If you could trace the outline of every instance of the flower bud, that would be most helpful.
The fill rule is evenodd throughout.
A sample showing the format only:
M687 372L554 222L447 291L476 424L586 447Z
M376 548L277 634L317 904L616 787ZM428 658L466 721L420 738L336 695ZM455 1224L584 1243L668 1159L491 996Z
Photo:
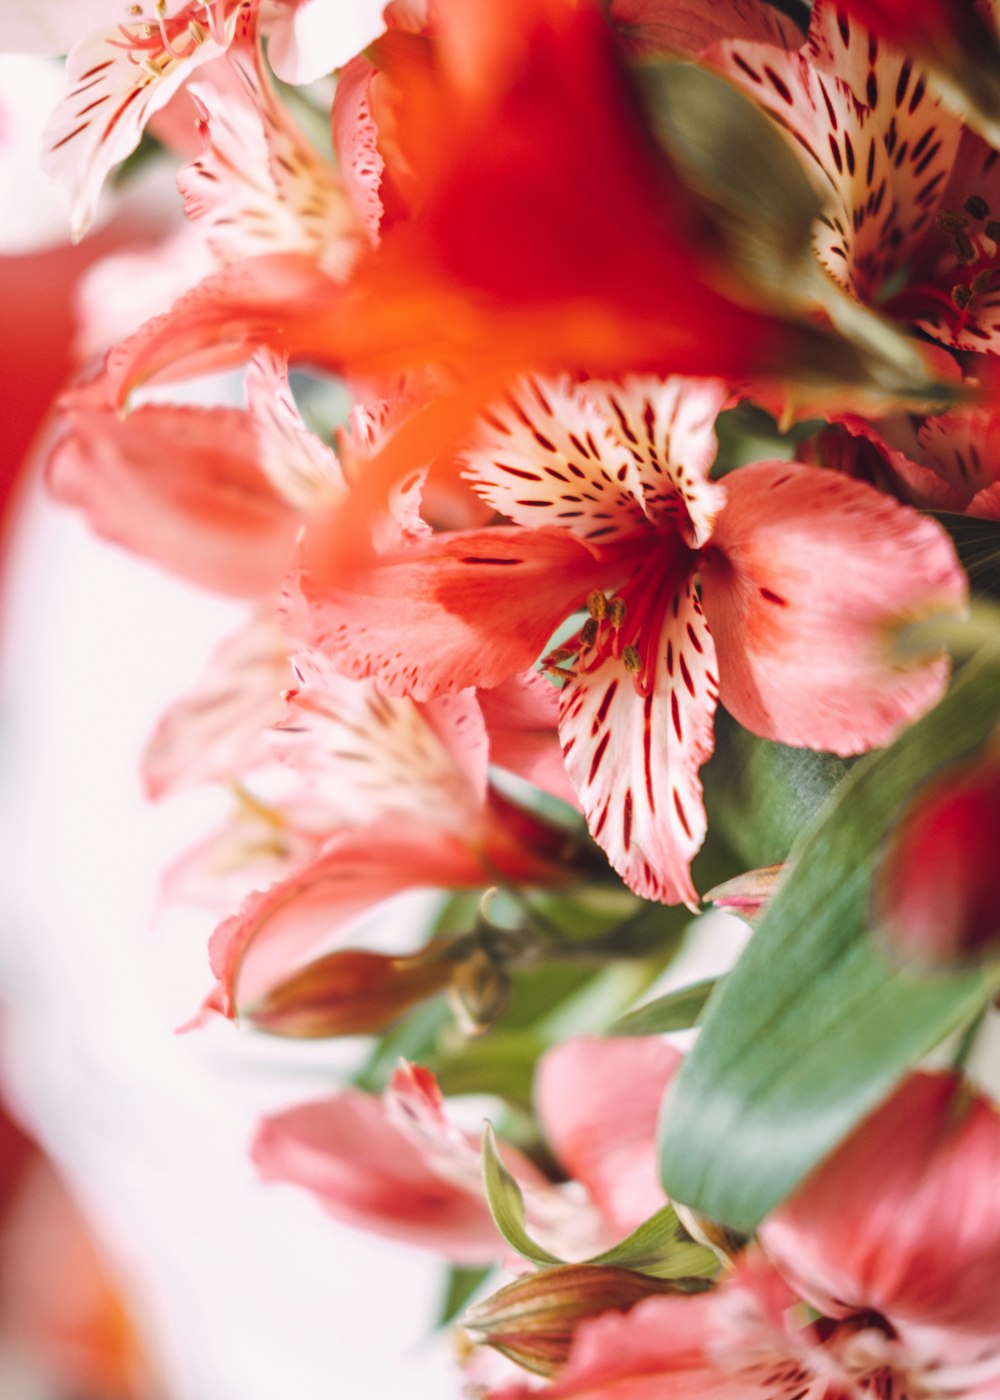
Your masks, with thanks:
M720 908L731 911L747 919L752 919L762 911L774 893L779 878L784 868L781 863L747 872L721 884L706 893L704 900Z
M539 1374L549 1376L567 1359L578 1326L608 1311L626 1312L651 1295L686 1291L681 1281L663 1280L628 1269L592 1264L572 1264L550 1268L518 1279L467 1311L461 1324L480 1341L491 1346L516 1363Z
M952 966L1000 957L1000 890L993 865L1000 845L1000 758L994 755L951 767L944 775L918 793L889 838L873 891L873 924L893 957L899 961L931 967Z
M248 1009L240 1009L241 1018L269 1034L298 1038L313 1038L379 1033L391 1025L409 1008L446 988L453 971L453 962L439 951L427 949L417 955L397 957L361 950L352 949L335 952L310 963L288 979L278 984Z

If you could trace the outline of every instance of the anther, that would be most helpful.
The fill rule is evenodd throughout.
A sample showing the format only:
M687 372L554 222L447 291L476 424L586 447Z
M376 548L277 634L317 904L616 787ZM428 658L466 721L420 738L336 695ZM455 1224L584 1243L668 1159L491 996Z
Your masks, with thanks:
M952 300L958 309L963 311L970 305L972 298L972 292L968 286L960 284L953 287L951 291L951 296Z
M970 194L964 202L964 208L972 217L978 220L983 220L989 217L990 209L986 201L981 195L975 194Z
M625 620L627 605L625 599L620 597L615 597L610 601L608 615L612 628L616 630L620 629Z
M989 269L984 269L975 276L971 285L971 290L974 295L979 295L988 289L993 275Z
M991 220L986 224L985 231L986 236L996 243L1000 243L1000 221L995 220Z
M601 590L593 590L589 595L587 601L587 608L591 618L601 622L607 615L608 605L606 596Z
M190 19L188 25L188 31L191 36L198 45L202 44L208 36L207 30L196 19Z
M584 622L580 632L580 641L581 647L586 648L591 647L596 642L599 630L599 623L595 618L591 617Z
M969 236L962 231L954 234L951 240L952 251L959 262L968 264L976 260L975 248Z
M940 209L935 215L935 224L943 231L950 234L961 232L968 227L968 222L964 217L949 209Z
M636 646L630 644L623 647L622 657L622 661L627 671L632 674L638 674L642 668L642 659L639 650Z

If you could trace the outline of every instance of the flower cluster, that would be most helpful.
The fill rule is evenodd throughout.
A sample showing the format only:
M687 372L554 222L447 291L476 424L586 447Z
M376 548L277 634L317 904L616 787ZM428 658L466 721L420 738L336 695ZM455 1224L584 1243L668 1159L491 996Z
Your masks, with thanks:
M194 1025L222 1016L272 1036L379 1036L357 1084L264 1121L252 1152L264 1176L299 1183L346 1221L437 1250L456 1265L520 1275L466 1312L468 1385L510 1400L531 1393L478 1344L546 1378L555 1398L999 1396L1000 1121L961 1068L998 985L1000 913L988 871L996 836L1000 491L1000 122L1000 41L987 3L770 5L763 0L394 0L382 12L315 0L162 0L130 7L92 0L83 34L60 30L63 7L41 3L68 55L68 90L48 127L45 160L83 236L110 171L139 148L180 160L178 223L142 255L178 295L80 372L62 399L47 481L104 536L190 582L246 601L247 620L159 724L143 759L152 798L210 781L232 791L232 817L171 868L166 891L214 910L210 991ZM759 918L748 952L724 978L677 989L628 1011L670 964L705 886L723 881L718 901ZM473 1090L497 1095L508 1144L457 1127L443 1097ZM429 886L449 895L436 927L417 938L395 934L392 896ZM966 1030L953 1073L919 1071L921 1057L953 1031ZM662 1036L704 1022L687 1061Z

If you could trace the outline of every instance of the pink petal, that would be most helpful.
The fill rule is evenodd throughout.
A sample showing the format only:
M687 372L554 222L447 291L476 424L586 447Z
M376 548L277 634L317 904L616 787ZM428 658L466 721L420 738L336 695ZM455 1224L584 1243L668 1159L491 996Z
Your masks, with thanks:
M272 750L294 767L341 825L360 826L389 812L438 827L462 830L475 821L485 799L488 743L482 716L473 691L442 697L422 705L407 697L383 697L371 680L358 681L340 674L321 652L297 651L293 661L299 684L289 693L287 710L273 737Z
M662 1207L666 1199L659 1181L655 1129L664 1092L681 1061L680 1053L658 1037L612 1040L578 1036L547 1052L539 1063L535 1085L537 1111L548 1142L571 1177L581 1182L621 1238Z
M201 112L202 154L179 173L178 184L188 217L202 223L204 235L220 261L227 262L284 250L309 252L331 276L345 275L362 246L360 231L344 188L331 164L323 159L277 100L263 65L255 32L248 27L239 33L227 52L229 75L217 65L194 77L187 87Z
M357 916L380 901L402 890L440 886L450 888L474 887L484 882L484 871L465 841L435 829L414 825L404 827L392 816L334 838L319 855L264 892L252 894L238 914L222 923L210 939L210 959L218 983L209 1004L229 1017L237 1014L242 1005L250 1005L274 985L294 972L309 956L323 950Z
M558 708L558 690L538 672L526 671L492 689L476 692L489 735L490 762L527 780L543 790L574 806L578 806L576 795L565 768L557 736Z
M1000 1270L1000 1198L995 1187L1000 1173L1000 1122L995 1105L952 1074L912 1074L895 1094L860 1126L762 1228L762 1240L769 1254L817 1306L835 1315L873 1308L897 1327L935 1327L995 1339L1000 1331L1000 1297L994 1284Z
M60 500L81 507L96 532L204 587L238 595L262 595L276 589L293 558L299 515L276 494L260 471L251 421L238 410L146 405L123 418L112 412L76 410L66 415L66 430L54 450L48 466L50 488Z
M103 374L94 383L74 392L73 403L122 407L140 382L177 380L245 363L260 346L279 346L286 355L300 355L318 365L337 367L342 290L309 255L292 252L263 255L237 262L208 277L178 299L166 314L153 318L111 351Z
M802 34L796 25L768 6L737 0L714 0L709 7L697 0L611 0L610 15L613 24L622 30L628 45L639 53L666 53L697 57L711 44L722 39L739 38L775 44L791 49L797 48L802 42Z
M712 722L716 701L715 648L690 579L678 583L656 641L648 693L640 694L623 661L608 657L594 672L581 669L560 694L560 733L566 766L586 814L590 831L622 878L642 897L698 907L688 865L704 839L706 824L698 772L713 750ZM662 578L663 601L671 599L671 580Z
M338 77L332 110L333 140L344 185L357 217L373 245L378 243L383 213L382 201L379 193L384 171L384 163L378 147L378 132L370 110L370 84L376 70L366 57L359 55L344 66Z
M783 463L758 463L726 477L728 499L702 567L704 606L718 651L722 702L744 726L767 738L848 755L891 741L899 730L937 702L947 681L947 661L899 655L894 640L898 628L943 613L963 610L967 585L944 529L859 482L809 467Z
M504 1249L481 1190L447 1179L415 1140L391 1121L382 1102L352 1089L329 1099L301 1105L262 1120L250 1152L263 1180L289 1182L311 1191L330 1215L351 1225L431 1249L458 1263L481 1264L497 1261Z
M970 510L972 501L978 494L996 486L1000 475L1000 413L983 410L969 410L926 419L919 432L919 442L928 463L958 496L964 509Z
M248 412L252 421L261 468L279 494L292 505L303 512L324 510L341 499L346 490L342 469L333 450L307 429L296 404L288 380L287 362L268 348L256 352L248 367L245 382Z
M281 694L294 679L283 634L272 616L262 615L221 644L214 653L202 681L193 693L173 705L160 721L144 752L143 770L147 793L154 799L178 789L210 781L229 781L271 756L263 733L286 712Z
M472 686L491 688L530 666L545 647L558 623L582 604L601 572L584 546L564 532L494 529L437 536L408 550L372 559L321 589L312 586L308 535L305 541L306 560L297 591L288 590L283 611L290 633L335 658L337 667L358 678L375 677L386 692L423 698Z

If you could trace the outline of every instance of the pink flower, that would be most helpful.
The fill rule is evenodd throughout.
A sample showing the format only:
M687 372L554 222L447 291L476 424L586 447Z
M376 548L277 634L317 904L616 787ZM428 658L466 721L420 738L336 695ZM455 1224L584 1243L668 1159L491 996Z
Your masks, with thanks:
M714 483L708 475L715 448L713 421L727 394L717 382L633 378L615 383L528 380L491 411L465 457L465 474L482 497L516 524L444 534L384 554L338 577L324 554L324 536L305 533L300 589L287 603L288 626L353 676L375 676L386 691L426 697L467 685L492 686L532 664L561 622L586 603L592 617L549 661L568 677L560 696L560 736L567 769L594 836L628 884L647 898L696 903L688 866L706 831L698 771L712 750L712 718L718 697L742 724L765 737L850 754L887 741L939 697L947 672L941 659L904 663L893 653L893 629L903 621L963 606L965 585L944 531L856 482L791 463L756 463Z
M975 1345L991 1354L1000 1380L1000 1298L994 1285L1000 1265L1000 1200L995 1189L1000 1169L1000 1118L994 1105L955 1074L912 1074L888 1101L873 1113L762 1227L761 1240L770 1257L814 1305L835 1318L874 1311L882 1316L920 1356L933 1340Z
M486 1206L479 1144L452 1124L433 1076L416 1066L398 1069L383 1101L352 1090L275 1115L263 1121L254 1146L254 1160L267 1179L290 1181L310 1189L333 1215L374 1231L424 1244L452 1258L497 1259L505 1248ZM553 1150L576 1183L568 1195L546 1182L521 1156L505 1146L501 1154L524 1190L529 1230L553 1253L585 1257L618 1241L665 1203L656 1175L655 1123L662 1095L681 1057L657 1037L616 1041L577 1037L548 1052L539 1063L536 1091L539 1121Z

